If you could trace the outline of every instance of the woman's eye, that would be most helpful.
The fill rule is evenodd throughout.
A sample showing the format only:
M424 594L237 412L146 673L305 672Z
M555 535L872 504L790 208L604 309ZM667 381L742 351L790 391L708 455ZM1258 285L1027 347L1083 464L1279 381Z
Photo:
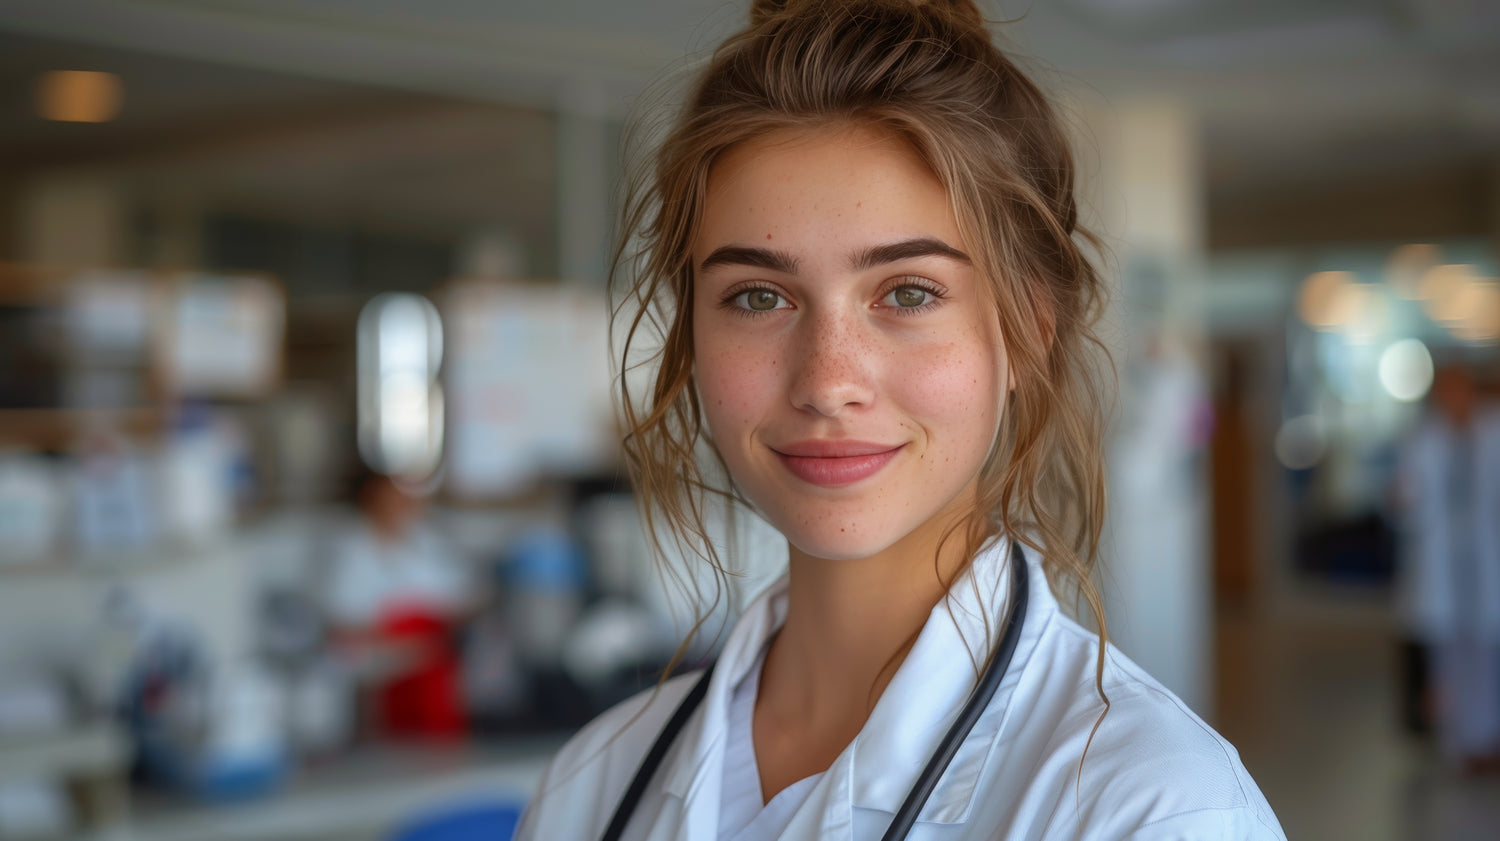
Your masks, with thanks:
M903 309L911 309L920 307L930 302L936 296L931 292L918 286L901 286L890 292L884 301L885 305Z
M783 302L781 296L776 292L766 289L752 289L741 293L735 297L737 305L744 309L757 312L763 312L780 308Z

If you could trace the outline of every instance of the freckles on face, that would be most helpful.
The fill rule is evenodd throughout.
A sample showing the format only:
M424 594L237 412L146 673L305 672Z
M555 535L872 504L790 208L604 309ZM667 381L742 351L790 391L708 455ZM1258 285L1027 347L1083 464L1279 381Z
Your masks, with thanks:
M712 418L734 419L739 421L731 426L744 428L752 423L756 415L756 406L778 367L778 360L765 357L754 348L738 343L698 342L703 349L696 353L699 391L705 403L711 403L707 414ZM714 427L727 431L731 425L715 423ZM706 379L701 375L705 371L717 372Z
M913 415L913 420L924 425L924 438L933 443L931 449L934 456L949 464L964 455L981 448L987 453L993 442L998 423L997 385L1000 375L995 352L986 352L985 343L957 342L928 348L920 364L909 365L911 374L904 397L907 405L927 407L929 411Z
M1005 366L993 320L955 221L947 193L918 156L902 142L870 129L775 134L734 148L714 164L693 252L695 380L709 433L736 485L792 544L808 554L831 558L867 557L902 540L947 511L973 482L995 438Z

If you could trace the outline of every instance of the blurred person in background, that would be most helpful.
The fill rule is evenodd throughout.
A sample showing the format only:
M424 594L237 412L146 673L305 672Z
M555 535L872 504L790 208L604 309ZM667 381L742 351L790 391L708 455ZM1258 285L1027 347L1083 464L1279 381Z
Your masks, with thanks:
M388 476L371 472L363 477L358 488L359 522L337 538L331 553L324 598L335 646L355 659L358 671L377 686L376 722L386 736L451 737L464 733L459 658L453 641L458 626L475 608L475 587L463 564L440 534L426 521L423 500Z
M1449 362L1438 367L1424 416L1404 446L1399 465L1398 488L1404 516L1405 548L1401 584L1401 606L1410 634L1424 645L1428 670L1429 704L1441 749L1447 759L1466 771L1500 770L1500 408L1483 399L1470 370L1460 362Z
M625 371L634 341L661 347L646 399L624 394L625 448L650 521L723 577L729 567L705 522L719 504L748 506L778 529L788 542L789 570L741 614L713 667L669 680L602 715L571 740L551 763L518 831L521 839L1003 838L1284 839L1280 826L1233 749L1166 689L1105 642L1101 601L1090 579L1104 516L1103 401L1095 375L1103 284L1081 249L1068 136L1043 93L999 49L973 0L756 0L748 27L719 47L626 208L625 238L639 243L626 312ZM1052 589L1081 593L1101 631L1088 632L1063 611ZM700 443L709 443L728 484L694 460Z

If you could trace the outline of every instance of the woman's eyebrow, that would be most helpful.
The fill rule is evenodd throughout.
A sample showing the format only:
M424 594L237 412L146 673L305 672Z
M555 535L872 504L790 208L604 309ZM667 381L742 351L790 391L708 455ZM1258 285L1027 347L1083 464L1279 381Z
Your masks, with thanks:
M966 263L972 262L968 256L961 251L933 237L919 237L873 247L857 253L850 262L854 270L861 271L883 264L921 257L938 256Z
M699 266L699 272L705 271L709 268L722 265L741 265L764 269L786 274L796 274L798 267L798 260L786 252L755 247L735 246L724 246L717 249L704 259Z
M921 257L938 256L965 263L972 262L966 254L934 237L918 237L872 247L857 253L850 261L854 270L860 271L884 264ZM699 272L722 265L741 265L788 274L797 274L799 261L787 252L757 247L726 245L715 250L699 264Z

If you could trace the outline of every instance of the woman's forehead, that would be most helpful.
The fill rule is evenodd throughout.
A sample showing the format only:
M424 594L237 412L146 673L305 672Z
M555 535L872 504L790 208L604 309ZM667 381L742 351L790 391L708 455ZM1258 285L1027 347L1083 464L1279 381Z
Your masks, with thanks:
M745 244L778 241L788 247L838 241L864 246L866 240L919 235L936 237L962 249L947 191L911 146L893 133L864 126L841 125L814 129L787 129L751 139L725 152L711 170L694 252L733 241Z
M905 159L912 164L930 170L910 142L892 130L866 122L842 120L806 126L787 126L756 135L731 145L717 155L708 172L708 189L743 175L747 167L783 155L794 156L811 148L833 146L855 155L865 152L882 152Z

